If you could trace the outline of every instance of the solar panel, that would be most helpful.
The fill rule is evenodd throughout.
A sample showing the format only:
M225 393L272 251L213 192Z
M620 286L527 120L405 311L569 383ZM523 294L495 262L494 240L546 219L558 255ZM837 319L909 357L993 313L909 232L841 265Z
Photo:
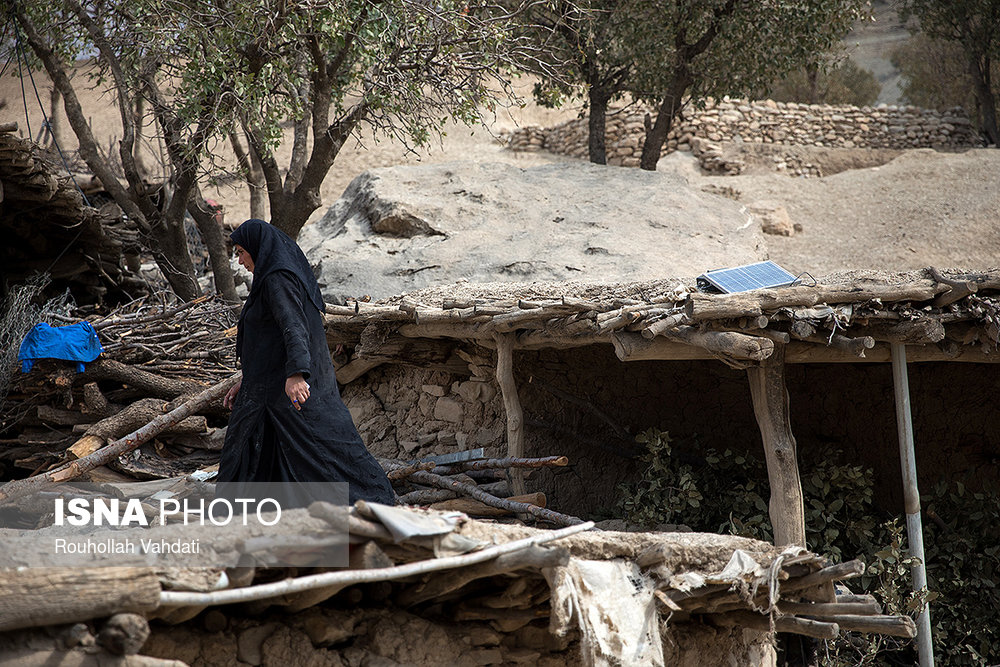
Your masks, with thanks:
M731 293L748 291L757 289L788 286L796 280L796 276L771 261L765 261L757 263L735 267L708 271L697 278L698 287L703 290L713 288L724 293Z

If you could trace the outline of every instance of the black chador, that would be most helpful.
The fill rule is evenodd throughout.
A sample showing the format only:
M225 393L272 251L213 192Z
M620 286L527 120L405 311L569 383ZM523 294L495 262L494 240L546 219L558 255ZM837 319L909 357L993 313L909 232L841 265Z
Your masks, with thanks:
M383 470L367 450L339 393L321 316L324 306L318 284L301 249L289 236L261 220L247 220L230 237L252 257L253 283L238 324L237 353L242 362L243 378L236 395L220 463L218 482L348 482L351 503L358 499L393 504L394 494ZM286 379L300 373L308 383L309 394L297 408L285 391Z

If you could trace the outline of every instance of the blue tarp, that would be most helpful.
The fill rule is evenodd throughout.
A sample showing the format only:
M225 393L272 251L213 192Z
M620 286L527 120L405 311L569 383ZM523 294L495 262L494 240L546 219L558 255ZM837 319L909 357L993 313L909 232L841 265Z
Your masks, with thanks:
M84 362L92 362L103 352L103 348L94 329L89 322L81 322L76 324L59 327L53 327L46 323L37 323L25 337L20 346L18 357L22 364L22 372L28 373L32 368L35 360L45 358L76 361L78 372L84 372Z

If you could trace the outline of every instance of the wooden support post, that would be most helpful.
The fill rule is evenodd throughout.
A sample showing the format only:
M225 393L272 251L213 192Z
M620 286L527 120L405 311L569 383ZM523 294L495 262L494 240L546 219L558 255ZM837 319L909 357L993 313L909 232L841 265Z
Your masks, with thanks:
M906 514L907 532L911 555L917 559L911 570L913 589L918 592L927 586L921 517L920 498L918 488L908 378L906 348L902 343L892 343L891 353L897 423L904 490L904 509ZM925 608L918 616L916 632L920 667L935 667L929 608Z
M797 461L796 444L790 425L789 399L785 383L784 358L784 347L776 344L774 353L759 364L747 370L754 410L762 436L771 491L769 512L774 531L774 541L777 546L794 545L805 546L804 502Z
M494 334L498 356L496 376L501 390L507 419L507 427L508 457L524 458L523 426L523 412L519 399L513 371L513 356L514 334ZM513 495L524 495L526 491L523 471L519 469L510 469L509 474L510 489Z

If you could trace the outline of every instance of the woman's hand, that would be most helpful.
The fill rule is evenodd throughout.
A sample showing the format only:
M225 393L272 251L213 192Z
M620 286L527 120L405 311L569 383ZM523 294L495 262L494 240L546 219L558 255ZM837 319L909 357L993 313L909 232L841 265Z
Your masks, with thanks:
M304 378L302 374L295 374L286 379L285 388L285 393L289 398L296 410L301 410L301 405L310 397L310 386Z
M223 400L223 406L228 409L231 409L239 391L241 387L242 379L229 390Z

